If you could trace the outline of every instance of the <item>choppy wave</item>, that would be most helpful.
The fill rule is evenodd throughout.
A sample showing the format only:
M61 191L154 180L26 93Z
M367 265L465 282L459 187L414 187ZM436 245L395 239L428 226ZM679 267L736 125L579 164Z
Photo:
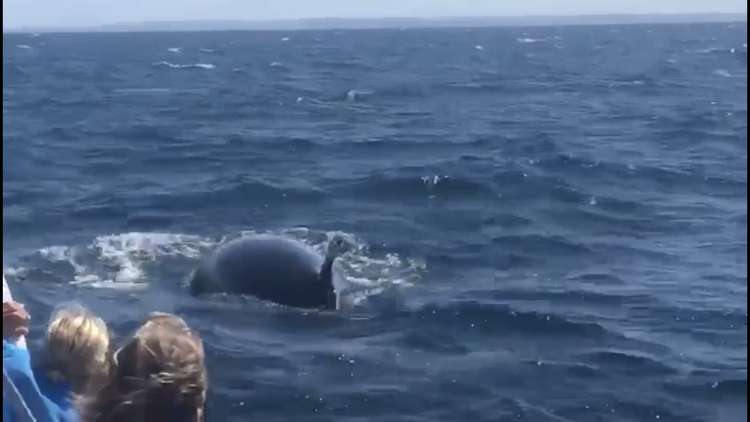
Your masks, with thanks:
M547 42L550 40L547 38L538 38L520 37L522 38L517 38L517 42L523 44L540 43Z
M375 174L364 178L352 181L339 189L343 191L359 192L371 198L401 200L438 199L446 200L453 199L467 199L480 197L491 198L497 197L492 187L482 183L468 179L446 175L428 175L415 177L393 176Z
M60 299L79 298L111 322L117 335L128 333L146 312L158 310L180 313L203 335L213 379L208 419L218 421L273 420L397 420L408 414L416 422L439 420L626 421L663 420L715 422L730 403L746 404L747 172L746 30L703 24L600 27L433 29L414 31L343 31L93 34L5 35L3 113L12 123L3 127L3 219L6 271L15 291L37 317L34 332L43 332L44 317ZM343 276L336 284L352 307L339 313L304 312L233 295L192 299L184 284L203 254L250 229L298 238L321 252L332 235L344 237L351 250L337 265Z
M724 69L717 69L712 73L718 76L729 78L733 77L732 76L732 74L728 71Z
M121 88L113 90L113 92L121 94L141 94L162 93L169 93L171 90L168 88Z
M474 328L485 335L517 334L539 336L581 337L585 338L602 339L611 335L604 327L595 323L571 321L561 316L548 313L518 311L506 305L485 304L474 301L462 301L444 305L428 305L419 310L417 317L427 322L450 330Z
M701 54L709 54L720 53L729 52L729 49L725 48L713 47L708 47L710 48L705 48L694 50L687 50L688 53Z
M158 67L166 67L176 69L199 69L210 70L215 68L215 65L210 63L181 64L176 64L169 62L163 61L153 63L153 66Z
M346 99L349 101L357 101L372 95L375 94L375 91L369 90L349 90L346 94Z
M643 354L625 351L611 350L603 350L601 351L595 351L584 354L578 357L584 361L598 366L607 372L622 371L641 373L645 373L651 375L659 375L663 376L676 374L677 370L649 356Z
M711 376L691 377L685 380L670 380L665 382L665 388L671 393L679 398L690 397L695 400L704 400L708 398L713 400L726 401L727 399L742 400L746 400L747 394L747 379L727 378L721 373L715 373Z

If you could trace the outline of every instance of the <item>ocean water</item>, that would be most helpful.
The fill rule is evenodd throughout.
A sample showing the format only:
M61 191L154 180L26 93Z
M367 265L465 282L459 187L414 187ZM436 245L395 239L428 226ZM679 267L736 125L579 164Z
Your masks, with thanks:
M3 266L15 293L33 313L35 347L52 308L62 301L80 300L102 315L121 339L150 311L159 310L182 314L205 338L210 374L208 421L707 421L743 421L747 412L747 36L744 24L421 30L3 35ZM352 250L338 262L344 308L337 313L299 311L240 297L190 298L184 283L202 255L226 239L254 232L282 233L322 249L333 234L345 237Z

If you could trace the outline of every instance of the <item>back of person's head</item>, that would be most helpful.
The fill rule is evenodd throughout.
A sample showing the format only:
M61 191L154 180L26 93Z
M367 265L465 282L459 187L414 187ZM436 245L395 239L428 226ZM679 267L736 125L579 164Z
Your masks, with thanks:
M168 314L152 314L136 332L130 340L114 355L115 367L109 380L103 388L80 402L81 420L85 422L108 422L153 421L202 422L207 384L203 345L198 335L192 331L182 319Z
M109 356L110 338L107 326L104 321L80 305L66 305L59 308L54 312L47 329L44 362L48 374L53 380L68 382L75 393L81 394L89 387L104 381L109 374L110 364Z

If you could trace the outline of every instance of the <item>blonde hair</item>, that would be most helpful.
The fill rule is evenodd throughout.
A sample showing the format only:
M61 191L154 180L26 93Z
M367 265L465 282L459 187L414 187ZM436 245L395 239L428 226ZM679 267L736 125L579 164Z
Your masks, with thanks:
M109 379L101 389L90 396L82 398L78 403L82 422L174 421L185 422L202 422L207 386L207 375L204 362L204 349L200 338L181 318L167 314L152 314L121 349L114 355L115 367Z
M82 393L91 383L100 382L108 375L110 367L109 352L110 338L106 323L79 304L68 304L58 308L54 313L47 328L45 354L45 366L49 375L53 380L69 382L74 393Z

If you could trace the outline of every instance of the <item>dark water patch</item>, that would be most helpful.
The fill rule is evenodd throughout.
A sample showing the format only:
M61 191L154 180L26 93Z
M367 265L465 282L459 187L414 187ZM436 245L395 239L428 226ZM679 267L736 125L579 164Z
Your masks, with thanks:
M211 204L221 203L238 196L246 197L246 202L241 206L248 207L267 207L272 203L287 203L317 201L324 199L325 193L312 188L301 188L290 186L282 186L249 178L242 177L231 183L222 183L218 186L214 186L210 183L201 186L197 186L189 192L184 192L175 194L167 192L153 194L145 196L140 200L146 202L151 209L162 210L200 209Z
M718 378L714 381L697 382L699 381L690 379L669 381L664 384L665 389L677 398L682 398L689 397L700 402L707 401L742 400L747 398L747 379L722 379Z
M500 197L508 201L526 201L533 203L536 201L558 201L564 203L571 203L580 204L585 203L590 199L590 195L578 190L560 178L535 175L523 170L508 170L496 173L493 178L499 192Z
M567 290L563 291L545 290L504 289L500 289L492 292L482 291L481 295L496 300L519 301L533 301L552 302L559 305L566 304L581 306L623 306L633 304L644 304L657 303L655 299L645 294L624 294L620 295L610 294L580 290Z
M414 317L429 324L456 330L473 330L482 335L521 334L543 336L569 336L594 339L605 339L609 334L606 329L597 324L570 321L557 315L515 311L511 307L504 305L486 304L469 301L464 301L442 306L430 305L426 306L416 313Z
M470 351L467 347L462 345L454 339L446 338L445 335L435 336L439 333L423 330L417 332L409 333L404 335L400 342L406 349L426 351L433 353L448 354L454 354L461 355L466 354Z
M438 198L444 200L462 200L486 197L493 194L491 187L481 183L462 178L456 178L448 176L430 175L419 177L398 177L375 174L355 181L344 188L336 189L340 193L355 194L362 195L369 198L383 200L407 200Z
M494 238L492 243L497 246L508 250L512 250L516 253L530 255L534 256L539 255L549 255L558 257L565 256L570 257L591 255L594 252L586 246L582 244L570 241L560 236L547 236L532 234L533 235L513 236L503 236Z

